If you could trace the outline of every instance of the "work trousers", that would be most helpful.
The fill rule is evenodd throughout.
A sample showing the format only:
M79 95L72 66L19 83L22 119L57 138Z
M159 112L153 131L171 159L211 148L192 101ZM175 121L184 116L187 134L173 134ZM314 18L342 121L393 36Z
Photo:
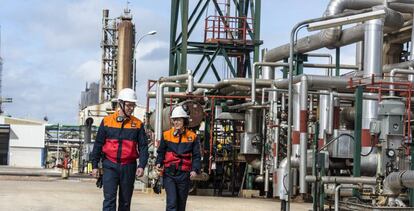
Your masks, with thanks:
M104 172L103 177L103 188L104 196L103 207L103 211L116 211L116 203L117 191L119 187L118 211L130 211L131 200L134 188L135 176L137 167L135 163L125 164L123 165L115 163L109 160L105 159L103 162L103 168Z
M166 193L167 197L167 201L166 210L169 211L185 211L187 198L188 196L189 189L190 183L190 176L189 172L178 171L176 175L173 175L166 173L163 178L163 183Z

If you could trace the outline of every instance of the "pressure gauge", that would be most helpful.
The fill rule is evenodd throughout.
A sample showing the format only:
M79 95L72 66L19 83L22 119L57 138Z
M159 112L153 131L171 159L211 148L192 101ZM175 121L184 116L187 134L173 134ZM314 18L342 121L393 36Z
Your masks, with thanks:
M399 125L398 124L394 124L393 127L394 130L398 130L399 129Z
M395 155L395 151L391 149L390 148L387 152L387 156L390 157L394 157Z

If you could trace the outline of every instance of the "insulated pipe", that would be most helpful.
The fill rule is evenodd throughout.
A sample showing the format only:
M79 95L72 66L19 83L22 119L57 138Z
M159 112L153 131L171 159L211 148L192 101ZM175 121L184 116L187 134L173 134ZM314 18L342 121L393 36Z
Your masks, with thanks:
M390 73L390 82L393 83L395 82L394 76L395 78L396 74L413 75L414 75L414 70L402 69L393 69ZM390 87L391 91L390 89L390 94L391 96L395 96L395 91L391 89L395 89L394 84L391 84Z
M328 124L327 133L331 135L333 134L334 117L334 94L331 90L329 97L329 101L328 120Z
M358 66L358 71L362 71L363 69L364 53L364 45L363 41L361 41L356 43L356 66Z
M302 74L301 78L299 95L300 117L299 119L300 123L300 129L299 127L300 135L300 158L299 175L299 179L300 193L302 194L306 194L307 192L307 184L305 178L306 178L307 170L307 135L308 109L308 89L307 76Z
M412 15L413 20L412 23L413 21L412 26L411 41L412 42L410 50L410 60L413 60L414 58L414 47L413 42L414 44L414 9Z
M194 89L194 78L192 74L192 72L193 71L189 70L188 71L187 75L188 73L187 82L188 84L187 89L187 93L192 93Z
M319 130L318 139L319 143L318 144L319 148L325 145L326 138L326 134L330 135L330 133L328 133L329 123L329 112L330 98L329 94L330 92L326 90L320 90L319 92L321 93L319 97Z
M188 74L192 72L190 70L189 73L177 75L165 77L161 77L159 80L159 82L170 82L183 81L187 79L190 74Z
M340 88L345 89L348 85L348 78L346 77L332 77L316 75L306 75L308 80L308 88L309 90L314 89L318 90L323 89L327 89ZM284 89L288 88L289 83L289 79L278 79L280 80L275 80L274 83L277 88L281 88ZM301 75L297 76L294 76L292 80L292 84L300 82L301 78Z
M254 64L255 64L258 66L279 67L289 67L289 63L279 62L255 62ZM309 63L303 63L303 67L312 68L327 68L331 69L336 67L336 64L327 64ZM354 65L345 64L341 64L340 67L341 69L356 70L358 69L358 66Z
M177 98L188 98L189 94L190 93L184 92L164 92L164 97L167 98L172 98L170 97ZM207 89L200 88L198 88L190 94L195 95L203 95L206 90ZM156 98L157 91L150 91L148 92L147 93L147 97L152 98Z
M393 172L391 173L385 178L384 183L384 193L385 195L398 196L403 188L414 188L414 171L412 170L405 170L407 171Z
M383 26L384 22L380 19L368 20L365 25L364 52L364 70L363 77L381 76L382 72L382 59L383 37ZM377 119L378 113L378 101L372 100L363 100L362 111L362 134L361 141L362 151L365 153L371 151L371 137L369 131L370 126L370 122Z
M407 69L412 66L414 66L414 60L409 60L411 61L408 61L400 63L384 65L383 68L383 73L389 73L391 70L396 69Z
M288 191L291 187L292 186L288 186L288 183L287 178L289 174L289 169L291 172L293 167L294 168L300 167L299 166L299 162L300 164L299 157L299 149L299 145L296 145L292 146L292 156L289 158L291 159L285 158L280 162L279 167L277 171L277 180L276 187L278 197L279 196L280 200L287 200L288 198ZM287 165L289 159L291 162L291 166L292 168L288 168Z
M320 178L320 179L323 184L330 184L334 183L339 184L363 184L374 185L378 182L377 181L376 177L358 177L338 176L324 176ZM306 177L306 181L311 183L316 181L317 180L316 176L309 175L307 176Z
M250 86L252 85L252 81L251 79L241 78L232 78L230 79L224 79L217 83L213 84L199 83L195 83L194 86L196 88L203 88L216 90L219 89L232 85ZM256 85L261 86L265 86L269 87L271 86L273 81L272 80L258 79L256 81Z
M338 28L322 30L321 32L302 38L296 41L295 48L295 53L304 53L326 47L331 47L333 48L348 45L363 40L363 25L356 25L358 26L351 27L341 31ZM381 0L371 1L363 0L365 1L357 0L332 0L325 15L329 17L330 15L335 16L341 13L346 9L359 9L370 8L377 5L382 5L383 1ZM388 26L385 31L387 33L399 28L403 26L403 19L400 13L385 8L386 13L386 26ZM270 62L279 61L289 56L289 44L286 44L272 49L268 51L265 57L265 61Z

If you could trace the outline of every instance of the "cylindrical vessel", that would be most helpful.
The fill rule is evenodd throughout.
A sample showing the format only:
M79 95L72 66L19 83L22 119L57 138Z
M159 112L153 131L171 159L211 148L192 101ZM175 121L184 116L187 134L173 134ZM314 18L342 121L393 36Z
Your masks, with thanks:
M122 21L118 26L118 51L117 62L118 60L117 69L116 88L118 92L124 88L132 88L132 84L133 60L133 52L135 40L134 35L135 35L134 26L132 22L130 17L122 17Z

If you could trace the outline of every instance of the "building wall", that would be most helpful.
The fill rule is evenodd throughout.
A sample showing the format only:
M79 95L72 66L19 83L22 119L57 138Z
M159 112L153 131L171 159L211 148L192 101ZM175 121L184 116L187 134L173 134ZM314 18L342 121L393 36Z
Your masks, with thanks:
M42 148L24 147L10 147L9 156L10 160L9 161L9 165L15 167L21 167L38 168L42 167Z
M45 132L45 126L43 125L23 125L11 124L10 127L11 127L10 142L10 147L19 147L40 148L44 148Z
M10 166L21 167L29 167L38 168L42 167L42 154L45 144L45 122L22 119L0 116L0 124L10 124L10 135L9 150L8 163Z

